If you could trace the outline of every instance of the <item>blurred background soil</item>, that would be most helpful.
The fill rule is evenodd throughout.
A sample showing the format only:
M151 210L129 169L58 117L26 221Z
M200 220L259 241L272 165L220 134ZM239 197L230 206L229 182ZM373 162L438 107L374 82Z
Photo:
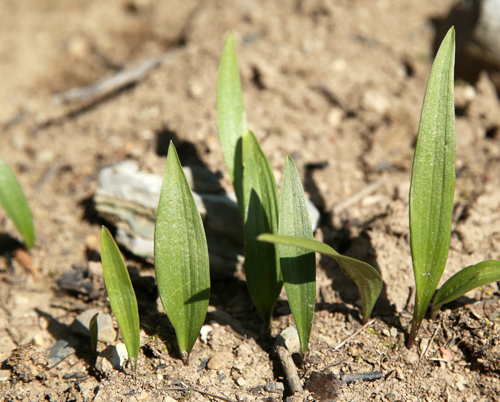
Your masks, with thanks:
M403 346L412 304L410 293L414 283L410 257L407 201L412 160L421 105L436 46L452 22L456 25L458 45L456 92L457 178L451 247L443 281L462 268L486 259L500 259L500 107L498 97L498 66L469 44L475 10L455 1L325 0L156 1L152 0L2 0L0 8L0 156L10 165L25 191L33 213L37 239L30 258L19 253L20 239L11 222L3 214L0 223L0 361L6 362L16 348L30 343L37 358L20 357L33 362L65 335L75 315L90 307L110 312L100 274L98 248L100 225L107 223L97 216L92 201L100 169L125 160L136 160L141 171L163 175L168 140L175 140L182 164L204 166L220 175L224 189L232 191L216 131L216 82L219 57L227 32L234 31L248 122L271 163L280 188L286 153L294 159L309 197L322 214L317 237L343 253L369 262L380 270L386 287L374 311L377 322L343 350L333 348L360 325L357 289L329 259L318 259L318 307L312 334L310 357L300 373L306 379L312 370L321 371L330 364L344 361L330 370L335 373L381 370L385 376L374 382L358 381L340 388L338 400L423 401L494 401L500 388L497 338L500 334L494 308L484 300L496 303L499 293L496 283L477 290L444 311L437 322L426 321L417 346L409 352ZM214 398L197 392L168 391L169 384L177 380L236 401L287 397L258 389L267 381L284 381L278 365L269 354L273 339L262 334L262 324L240 279L214 281L211 305L233 317L248 332L245 337L210 314L206 322L212 329L210 341L197 343L189 367L183 367L168 339L173 337L168 323L150 323L159 317L153 292L146 292L140 304L154 310L145 320L138 378L116 370L104 377L95 374L89 352L77 353L52 369L33 363L40 373L29 378L11 372L16 363L3 364L0 393L7 400L185 400L205 400ZM98 99L64 103L58 95L76 87L85 87L155 56L156 65L136 83ZM95 296L66 293L57 282L76 266L86 272L97 290ZM284 295L277 306L272 336L293 322ZM152 264L125 252L127 261L143 278L153 275ZM198 366L216 353L229 352L231 363L213 370ZM157 335L150 325L165 326L168 340ZM450 362L440 347L454 354Z

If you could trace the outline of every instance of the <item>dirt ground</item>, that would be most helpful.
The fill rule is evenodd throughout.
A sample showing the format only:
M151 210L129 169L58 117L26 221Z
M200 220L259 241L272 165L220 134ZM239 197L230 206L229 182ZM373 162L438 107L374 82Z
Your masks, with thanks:
M140 273L136 279L143 331L137 376L128 367L103 374L96 371L88 342L53 368L46 367L46 350L70 334L68 327L77 314L92 307L109 313L98 254L98 234L103 221L95 214L92 201L100 169L126 159L136 160L143 171L162 174L165 164L165 139L176 139L182 163L202 165L222 174L222 185L232 191L217 137L215 95L218 60L227 31L235 34L248 120L272 166L280 187L286 153L296 161L308 195L323 215L316 237L344 253L364 260L379 268L386 286L373 314L375 322L338 350L334 348L361 326L357 289L331 260L317 259L318 302L308 355L298 374L305 381L314 371L336 375L382 371L382 377L374 381L336 382L326 375L321 393L299 396L297 400L380 401L500 401L500 329L497 283L477 290L444 309L435 321L425 320L415 347L409 351L403 344L411 322L413 277L409 245L407 200L411 166L421 104L434 53L434 42L454 1L322 0L155 1L151 0L5 0L0 2L0 155L12 167L27 196L33 212L37 238L31 262L22 257L17 232L3 214L0 227L0 396L7 401L133 401L280 400L291 396L282 369L271 351L275 335L294 323L284 295L278 302L271 333L266 333L240 278L214 278L207 324L211 331L207 339L197 341L187 367L179 359L171 326L158 308L152 283L153 265L125 252L127 264ZM478 65L459 76L456 83L457 179L450 254L443 281L467 265L500 257L500 106L493 77ZM136 84L94 102L54 103L54 95L76 87L85 87L136 62L160 55L163 61ZM60 278L75 267L85 274L93 293L61 287ZM270 381L285 383L284 392L272 393L263 386ZM214 354L223 360L220 364L206 366ZM468 60L457 58L457 73ZM371 185L373 190L356 199L356 195Z

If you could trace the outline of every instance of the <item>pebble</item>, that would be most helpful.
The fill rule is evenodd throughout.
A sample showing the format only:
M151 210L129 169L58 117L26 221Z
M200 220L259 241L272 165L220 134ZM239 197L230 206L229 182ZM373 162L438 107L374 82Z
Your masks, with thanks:
M397 338L398 334L398 332L397 328L393 327L392 326L390 330L390 334L393 338Z
M465 379L462 375L458 374L456 378L457 379L456 384L457 389L461 392L462 392L465 390L465 386L467 383Z
M271 382L267 382L264 386L264 388L267 392L280 393L284 391L284 384L279 382L269 381Z
M38 334L34 336L32 340L32 344L37 347L40 347L44 345L45 341L42 335L40 334Z
M419 361L419 357L417 353L413 352L410 351L406 356L406 362L409 364L414 364L418 362Z
M241 377L236 381L239 386L242 387L246 385L247 385L247 381L242 377Z
M115 345L110 345L103 350L99 355L96 362L96 368L101 372L105 373L109 372L109 367L116 370L120 369L128 358L128 355L125 344L121 342Z
M290 326L283 330L277 337L273 349L274 349L279 345L283 346L287 348L291 355L298 353L299 354L301 353L299 336L296 327Z
M81 334L85 336L90 337L89 326L90 321L93 316L97 313L99 313L97 317L98 331L98 340L106 343L110 343L115 341L117 334L113 326L112 317L108 314L102 313L95 309L89 309L77 316L74 321L70 326L71 330L75 333Z
M207 364L207 368L211 370L217 370L225 368L229 368L229 367L232 363L234 358L231 352L219 352L215 354L209 359L209 360Z

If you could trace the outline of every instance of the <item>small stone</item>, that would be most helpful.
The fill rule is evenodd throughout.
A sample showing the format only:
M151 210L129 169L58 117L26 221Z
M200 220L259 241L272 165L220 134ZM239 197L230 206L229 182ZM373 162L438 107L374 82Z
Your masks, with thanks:
M418 354L414 352L408 352L407 356L406 357L406 362L409 364L414 364L418 362L419 360Z
M97 313L99 313L97 317L98 331L98 340L107 343L113 342L116 338L116 332L113 326L112 317L108 314L102 313L95 309L89 309L77 316L73 322L70 327L73 332L81 334L85 336L90 337L89 326L90 321L93 316Z
M116 345L110 345L100 353L97 359L96 363L96 367L100 371L104 373L109 372L109 366L107 362L111 365L111 368L116 370L120 369L128 358L128 354L124 343L119 343Z
M169 396L164 396L163 401L164 402L177 402L177 400Z
M390 331L386 328L384 328L383 330L382 328L381 334L387 337L391 336L390 335Z
M390 330L390 334L393 338L397 338L398 334L398 332L397 328L393 327L392 326Z
M300 354L301 352L300 346L300 342L297 331L295 327L290 326L281 332L276 339L275 346L272 348L275 349L277 345L285 346L292 355L297 353Z
M458 374L456 378L457 379L456 384L457 389L461 392L462 392L465 390L465 386L467 383L465 379L462 375Z
M32 344L37 347L41 347L44 345L45 341L42 335L40 334L38 334L34 336L32 340Z
M213 355L210 359L207 364L207 368L211 370L217 370L225 368L227 368L232 364L233 360L233 356L231 352L221 352Z
M213 331L213 327L210 325L203 325L201 329L200 330L200 340L205 344L207 344L209 334Z
M242 377L241 377L236 381L239 386L242 387L246 385L247 385L247 381Z
M10 381L12 374L11 370L5 369L0 369L0 382Z
M264 386L264 388L267 392L280 393L284 391L284 384L279 382L269 381L271 382L267 382Z

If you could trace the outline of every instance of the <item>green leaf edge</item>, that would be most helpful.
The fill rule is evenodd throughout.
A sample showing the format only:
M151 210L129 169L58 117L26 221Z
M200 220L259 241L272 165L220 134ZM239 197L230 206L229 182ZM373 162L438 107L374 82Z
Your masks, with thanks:
M270 325L272 320L272 311L281 291L283 284L280 266L279 256L274 246L261 244L255 239L259 234L269 231L277 234L279 209L278 192L277 185L269 162L262 150L255 136L251 131L247 130L243 136L243 154L244 170L243 174L244 196L245 263L245 269L248 289L253 303L266 322ZM263 223L257 215L248 216L257 212L261 210L254 207L253 201L260 203L268 221Z
M341 255L328 245L314 240L301 238L293 236L281 236L270 234L263 234L258 236L258 240L277 244L281 244L293 246L320 253L334 259L339 265L344 273L355 282L361 295L364 321L369 319L376 301L382 290L383 282L381 277L377 270L370 265L364 262L345 256ZM353 267L359 271L359 276L352 272ZM371 277L371 282L366 278Z
M33 222L31 211L28 204L25 196L20 185L12 171L2 158L0 158L0 204L6 213L20 233L23 238L27 249L31 249L34 244L35 238Z
M414 315L410 337L415 336L430 301L444 270L448 255L451 232L451 218L453 203L455 176L455 167L454 98L453 94L454 86L453 74L455 49L455 32L452 26L444 39L436 56L430 76L423 104L412 171L410 190L410 241L414 273L416 285ZM443 148L443 155L435 155L435 149L430 149L429 144L435 145L439 143L423 136L429 131L442 131L444 126L445 144ZM428 184L434 179L439 179L444 176L441 189L435 196L425 194L433 187ZM430 163L442 163L442 170L435 169L437 173L429 178ZM424 208L420 205L430 198L433 203ZM434 250L432 260L427 260L428 250ZM439 233L433 237L433 229ZM440 250L440 254L436 255L435 249ZM432 227L438 219L440 223ZM420 263L425 259L426 263Z
M299 337L302 355L307 352L314 314L316 299L316 261L314 253L293 246L277 245L276 249L279 254L284 285L287 293L288 299ZM306 198L299 174L292 159L287 154L285 164L280 201L278 235L285 235L313 239L313 233Z
M138 308L136 296L125 263L117 245L108 229L103 226L101 230L101 254L103 273L110 303L111 308L115 316L123 337L129 357L133 364L135 370L137 366L140 344L140 326Z
M462 269L447 280L440 288L435 296L432 308L432 315L434 316L440 309L443 305L452 301L466 293L480 286L493 282L500 281L500 261L496 260L488 260Z
M162 304L169 319L174 327L182 358L186 362L205 319L209 301L210 285L210 279L209 258L206 237L201 216L197 207L183 170L174 144L170 142L157 213L155 228L155 245L154 249L155 261L155 268L158 290ZM200 303L190 312L184 309L181 313L172 310L179 307L177 302L172 296L171 288L163 283L170 284L175 280L172 276L173 269L169 266L180 268L176 261L172 261L172 255L174 247L173 238L169 233L180 233L171 227L163 227L163 220L170 213L166 207L172 200L183 205L184 217L174 216L174 224L186 229L186 238L178 236L177 243L183 248L185 252L182 261L189 259L187 271L190 275L187 282L182 270L176 273L181 280L176 290L181 290L186 287L189 280L195 290L186 297L183 291L182 305ZM172 187L167 184L169 178L177 180L179 192L171 191ZM190 313L192 315L179 320L175 317ZM183 263L181 269L187 266Z

